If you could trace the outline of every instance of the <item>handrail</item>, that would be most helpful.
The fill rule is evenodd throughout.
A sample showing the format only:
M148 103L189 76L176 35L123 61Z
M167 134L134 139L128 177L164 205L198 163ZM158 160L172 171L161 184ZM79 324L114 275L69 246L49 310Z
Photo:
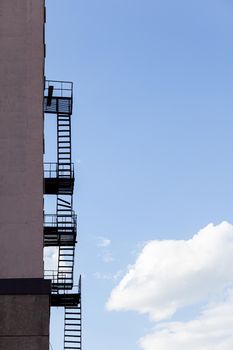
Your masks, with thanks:
M59 226L71 227L75 227L77 224L77 215L72 213L74 212L72 210L71 215L71 216L69 215L59 216ZM54 227L58 226L58 219L57 214L45 214L44 217L44 227ZM51 220L46 220L46 219L50 219ZM71 221L73 222L70 222Z
M67 97L72 98L73 96L73 82L67 81L50 80L46 80L45 83L45 96L48 95L49 88L51 87L53 88L53 92L55 92L53 97Z
M57 270L44 270L44 278L46 279L50 279L53 285L58 283L63 285L70 284L71 281L73 285L73 276L71 272L67 271L61 271L61 272ZM67 281L68 279L68 283Z
M74 163L68 163L65 165L60 165L58 169L58 163L56 162L44 162L44 178L60 178L58 177L65 178L74 178Z

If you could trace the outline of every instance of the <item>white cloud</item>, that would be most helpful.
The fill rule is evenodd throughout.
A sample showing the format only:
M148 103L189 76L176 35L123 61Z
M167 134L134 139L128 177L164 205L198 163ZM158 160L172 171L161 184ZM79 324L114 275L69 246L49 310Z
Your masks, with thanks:
M122 270L120 270L115 273L103 272L99 272L99 271L94 273L93 275L94 277L95 278L99 280L110 280L115 282L115 281L119 280L119 279L122 275Z
M101 247L101 253L99 255L104 263L109 263L115 260L113 257L112 253L109 251L108 247L110 246L111 242L112 241L108 238L102 236L98 236L100 237L97 237L98 242L97 245L100 249Z
M233 346L233 232L233 226L226 222L216 225L210 224L201 230L189 240L151 241L145 244L134 265L130 266L127 272L120 282L113 290L107 304L108 310L134 310L140 313L148 313L152 321L156 322L153 330L148 334L140 339L139 344L143 350L188 350L232 350ZM177 314L176 318L181 319L175 322L171 320L166 322L162 321L173 317L177 310L183 309L188 310L190 305L197 307L197 316L185 321ZM198 306L200 302L204 305L201 311Z
M58 266L58 248L52 247L48 247L44 249L44 267L45 271L52 271L57 270Z
M118 270L115 274L114 272L113 279L114 281L118 281L122 276L124 274L123 270Z
M114 261L114 258L111 252L107 251L108 252L104 252L103 256L102 254L102 259L105 263L109 263Z
M196 319L186 322L171 322L158 325L151 334L144 336L139 342L140 346L145 350L153 350L157 349L162 350L218 350L232 350L233 346L233 291L231 291L226 299L216 303L207 306Z
M112 280L113 278L112 274L110 273L96 272L93 274L94 278L95 278L99 280Z
M183 240L151 241L146 244L139 256L134 265L130 266L127 273L120 282L113 290L107 304L108 310L134 310L140 313L148 313L152 320L158 321L172 317L178 309L205 300L214 294L221 292L233 282L233 235L233 226L226 222L216 225L210 224L201 230L189 240Z
M109 246L111 244L111 240L105 237L98 237L98 247L104 248Z

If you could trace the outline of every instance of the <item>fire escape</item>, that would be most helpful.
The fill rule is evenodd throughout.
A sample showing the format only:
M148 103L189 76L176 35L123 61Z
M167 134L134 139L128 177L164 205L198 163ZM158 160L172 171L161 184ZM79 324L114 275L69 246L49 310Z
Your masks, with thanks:
M58 81L46 81L45 87L44 108L45 115L55 114L57 122L57 163L44 163L44 195L56 195L56 213L44 215L44 247L53 247L57 248L58 256L57 267L57 271L45 271L45 278L51 279L52 285L51 306L64 307L64 350L81 350L82 341L81 336L81 275L79 279L78 290L74 292L74 269L75 247L77 240L77 217L73 209L74 173L74 166L71 155L71 122L73 99L73 84L70 82Z

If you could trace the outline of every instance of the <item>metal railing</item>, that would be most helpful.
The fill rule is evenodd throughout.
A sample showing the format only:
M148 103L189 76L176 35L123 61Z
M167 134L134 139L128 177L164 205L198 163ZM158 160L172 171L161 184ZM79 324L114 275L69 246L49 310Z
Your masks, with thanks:
M59 225L60 228L61 226L65 228L68 227L76 227L77 225L77 215L73 214L73 211L71 211L71 215L69 215L59 216L59 221L56 214L45 214L44 217L44 227L55 227Z
M53 97L56 98L64 97L67 98L73 98L73 82L65 81L50 80L46 80L45 83L45 96L46 98L49 94L50 89L52 88L53 93Z
M66 273L66 272L59 273L59 278L58 275L58 271L56 270L45 270L44 273L44 278L47 279L51 280L52 288L54 287L52 286L63 285L64 285L64 287L63 292L68 294L70 292L68 292L70 288L65 288L65 285L68 284L70 284L72 281L72 294L81 294L81 276L80 274L78 284L73 284L73 281L71 277L70 278L70 273ZM69 282L67 283L67 279ZM56 288L58 287L54 288L54 289L58 289Z
M73 273L72 273L68 271L61 271L61 272L57 270L45 270L44 273L44 278L47 279L51 280L52 286L54 285L55 286L59 284L63 287L61 289L67 290L65 289L71 289L69 288L65 288L66 285L70 285L72 282L72 287L73 285ZM69 268L68 265L67 268Z
M62 114L71 115L72 113L73 99L73 84L72 82L62 81L46 80L45 82L44 99L44 112L47 113Z
M58 163L52 162L45 162L44 165L44 178L74 178L74 163L71 163L71 167L70 168L70 164L62 165L59 166L59 170L58 167Z

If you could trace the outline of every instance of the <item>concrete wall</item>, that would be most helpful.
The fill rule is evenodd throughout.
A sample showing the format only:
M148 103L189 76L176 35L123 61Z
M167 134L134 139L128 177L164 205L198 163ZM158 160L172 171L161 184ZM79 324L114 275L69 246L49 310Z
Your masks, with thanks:
M43 189L43 112L42 108L43 96L43 75L44 53L43 37L44 15L44 0L0 0L0 131L0 278L29 278L43 276Z
M49 296L47 295L0 295L0 318L1 322L0 333L0 349L9 350L49 350Z

